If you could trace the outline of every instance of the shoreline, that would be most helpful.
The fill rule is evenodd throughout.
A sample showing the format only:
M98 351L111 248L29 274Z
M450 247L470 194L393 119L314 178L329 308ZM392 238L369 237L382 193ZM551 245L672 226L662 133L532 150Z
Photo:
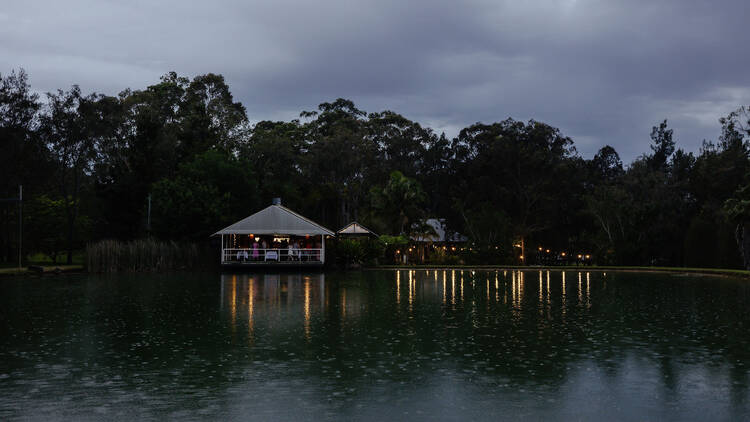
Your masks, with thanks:
M366 267L362 270L491 270L526 270L561 271L620 272L664 273L723 276L743 278L750 278L750 271L735 269L701 268L679 267L659 267L637 266L533 266L507 265L396 265L382 265L375 267Z
M658 273L696 275L706 275L743 278L750 278L750 271L734 269L671 267L625 266L536 266L504 265L381 265L372 267L363 267L359 269L343 269L331 268L322 270L337 271L368 271L391 270L475 270L482 271L505 270L542 271L556 271L618 272L635 273ZM88 273L83 264L75 264L71 265L58 265L38 266L35 270L28 267L20 268L0 268L0 278L18 276L43 276L65 274L81 274Z
M33 266L27 266L20 268L16 267L6 268L0 268L0 277L10 276L47 275L67 274L74 273L84 273L86 272L82 264L74 264L70 265L55 265ZM36 267L36 269L31 269L31 267Z

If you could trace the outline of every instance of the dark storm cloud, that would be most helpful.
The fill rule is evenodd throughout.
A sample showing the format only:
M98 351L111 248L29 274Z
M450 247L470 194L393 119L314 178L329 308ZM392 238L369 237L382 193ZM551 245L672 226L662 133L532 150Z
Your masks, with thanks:
M185 75L212 72L225 74L236 97L246 105L251 119L290 119L324 101L346 96L368 111L391 109L454 136L460 128L477 121L490 122L510 117L524 120L533 118L555 125L574 138L580 152L589 157L604 144L613 144L627 161L648 150L650 126L667 117L681 146L695 152L704 138L715 139L719 131L717 119L750 100L748 34L745 25L750 8L745 1L575 1L317 1L221 1L194 3L183 1L9 1L0 11L0 72L26 67L37 90L46 91L78 83L85 89L113 94L127 87L140 88L156 81L161 74L173 70Z

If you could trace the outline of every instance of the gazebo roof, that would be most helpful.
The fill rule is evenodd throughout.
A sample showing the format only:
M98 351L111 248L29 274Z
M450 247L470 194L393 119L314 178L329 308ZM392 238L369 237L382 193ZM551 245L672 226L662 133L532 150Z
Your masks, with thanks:
M282 234L303 236L306 235L336 235L332 231L280 205L272 205L221 230L213 235L232 234Z
M361 225L356 221L350 223L343 228L337 231L337 234L367 234L377 236L375 233Z

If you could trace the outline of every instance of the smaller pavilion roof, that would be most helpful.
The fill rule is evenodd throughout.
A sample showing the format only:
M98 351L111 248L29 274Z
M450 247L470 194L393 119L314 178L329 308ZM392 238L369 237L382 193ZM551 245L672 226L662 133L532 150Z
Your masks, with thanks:
M248 234L295 235L299 236L310 235L336 235L332 231L294 212L283 206L274 204L227 227L214 233L214 235L231 234Z
M337 234L351 234L349 235L367 234L377 236L375 233L355 221L348 224L348 225L337 231Z

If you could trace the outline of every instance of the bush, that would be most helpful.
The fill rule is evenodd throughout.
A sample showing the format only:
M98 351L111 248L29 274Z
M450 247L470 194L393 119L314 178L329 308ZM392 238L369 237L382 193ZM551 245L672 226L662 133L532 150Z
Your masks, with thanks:
M430 264L445 265L457 265L461 264L461 260L459 256L449 254L441 248L437 248L429 254L426 260L426 262Z
M355 265L360 265L364 262L365 254L365 249L361 243L361 242L355 239L342 239L338 241L336 248L336 253L339 264L347 267Z
M403 235L396 236L380 235L379 240L383 246L382 255L387 263L393 263L393 258L395 255L397 250L404 250L407 246L408 248L409 240L407 237Z
M383 255L385 248L384 243L378 239L366 238L344 238L337 241L336 250L336 256L339 264L346 267L363 265L377 265L379 260Z

